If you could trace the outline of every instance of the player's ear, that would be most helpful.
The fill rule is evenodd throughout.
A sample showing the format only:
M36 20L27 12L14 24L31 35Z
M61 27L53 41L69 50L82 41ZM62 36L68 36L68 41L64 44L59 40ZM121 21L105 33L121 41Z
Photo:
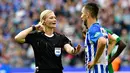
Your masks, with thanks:
M89 10L87 13L88 17L91 16L91 12Z

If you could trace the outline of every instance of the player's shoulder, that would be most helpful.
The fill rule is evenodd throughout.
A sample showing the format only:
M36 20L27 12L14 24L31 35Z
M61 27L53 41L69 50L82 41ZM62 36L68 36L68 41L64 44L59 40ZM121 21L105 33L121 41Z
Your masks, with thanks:
M98 23L94 23L94 25L93 23L89 30L89 32L93 33L96 32L101 31L99 30L103 27Z
M94 30L99 29L102 27L99 23L95 23L91 25L90 30Z

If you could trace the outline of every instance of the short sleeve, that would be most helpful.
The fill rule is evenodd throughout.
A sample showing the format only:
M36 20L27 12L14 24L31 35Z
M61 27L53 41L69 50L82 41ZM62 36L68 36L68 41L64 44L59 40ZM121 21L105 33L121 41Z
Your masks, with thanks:
M25 38L25 43L27 43L31 44L35 38L35 33L33 32L29 33Z
M93 27L92 27L89 33L90 34L90 38L92 42L97 43L98 39L101 37L103 37L107 35L107 34L104 28L97 26Z
M63 36L63 46L66 44L68 44L72 45L70 40L64 35Z

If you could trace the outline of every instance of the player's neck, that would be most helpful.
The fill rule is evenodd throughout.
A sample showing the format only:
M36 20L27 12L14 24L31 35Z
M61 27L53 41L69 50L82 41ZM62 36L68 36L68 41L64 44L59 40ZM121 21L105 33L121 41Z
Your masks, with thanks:
M92 18L88 20L86 21L88 21L87 24L87 25L89 29L91 25L97 22L96 19L92 19Z

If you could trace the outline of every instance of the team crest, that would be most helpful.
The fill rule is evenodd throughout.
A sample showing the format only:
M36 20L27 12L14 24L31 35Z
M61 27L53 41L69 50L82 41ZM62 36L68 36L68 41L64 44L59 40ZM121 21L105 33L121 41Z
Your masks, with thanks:
M55 54L58 58L61 54L61 48L57 48L56 46L55 50Z

